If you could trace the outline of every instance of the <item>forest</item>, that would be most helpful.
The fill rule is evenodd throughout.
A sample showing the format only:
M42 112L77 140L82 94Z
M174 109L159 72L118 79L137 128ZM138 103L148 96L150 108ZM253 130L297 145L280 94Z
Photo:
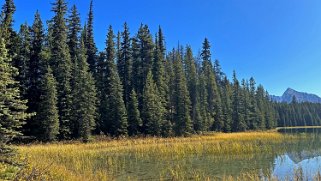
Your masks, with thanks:
M225 132L233 132L270 129L278 126L311 125L320 124L320 104L298 103L285 104L272 102L268 93L262 85L257 85L254 78L238 79L235 70L231 81L222 70L219 60L212 60L211 45L208 39L204 39L200 53L196 55L190 45L179 46L168 49L163 31L160 25L154 37L147 24L142 24L136 33L132 34L126 22L121 31L115 31L110 25L107 30L105 49L99 52L94 40L94 20L93 1L90 2L87 20L84 24L80 22L80 15L75 4L69 8L64 0L56 0L52 5L53 17L44 25L39 12L35 12L33 24L21 24L19 31L13 29L15 6L13 0L6 0L2 7L0 37L0 141L1 148L15 137L46 142L57 140L67 140L78 139L86 142L91 140L93 135L105 135L113 137L142 136L159 136L163 137L186 136L210 131Z

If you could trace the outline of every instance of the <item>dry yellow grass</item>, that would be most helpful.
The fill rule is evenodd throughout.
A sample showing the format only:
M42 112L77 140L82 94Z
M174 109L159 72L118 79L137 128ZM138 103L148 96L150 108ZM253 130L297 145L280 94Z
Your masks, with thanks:
M192 155L195 157L205 155L226 155L226 157L241 154L248 154L268 152L272 149L271 144L282 143L285 139L290 140L296 138L293 136L285 136L273 131L268 132L223 133L214 133L203 135L197 135L189 137L173 138L136 138L109 140L98 140L86 144L78 142L42 144L37 144L21 146L17 147L20 153L28 158L29 164L29 168L27 172L35 172L35 168L41 170L38 174L50 180L74 180L85 181L90 180L97 181L121 179L126 180L139 180L140 177L135 173L120 175L125 173L129 170L135 170L137 165L142 160L149 162L155 162L155 164L166 163L171 163L161 170L157 170L153 179L164 180L170 179L175 180L184 180L188 179L197 180L210 180L216 178L211 178L206 175L200 170L188 170L182 165L174 163ZM229 180L232 178L227 176L222 180ZM149 168L141 167L147 172ZM155 172L155 170L150 170L151 172Z

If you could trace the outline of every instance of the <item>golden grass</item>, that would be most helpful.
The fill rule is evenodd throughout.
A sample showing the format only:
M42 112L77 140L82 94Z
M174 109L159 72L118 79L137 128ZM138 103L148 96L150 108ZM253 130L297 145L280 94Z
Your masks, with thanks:
M195 135L190 137L170 138L138 138L99 140L94 141L86 144L78 142L26 145L17 147L20 153L28 158L29 164L27 172L35 173L37 170L41 176L49 180L75 180L84 181L91 180L95 181L114 180L141 180L139 174L145 174L151 171L151 177L146 176L144 177L160 180L190 180L215 180L215 178L208 176L200 170L191 170L188 164L188 158L192 155L193 157L200 158L205 155L215 157L225 155L227 159L236 155L243 154L249 154L271 152L274 148L270 145L281 143L286 140L296 139L294 136L285 136L274 131L268 132L221 133L214 133L203 135ZM157 165L156 170L148 167L148 164ZM226 176L222 180L230 180L234 178ZM186 163L182 164L179 161L186 159ZM255 175L252 179L256 180ZM140 164L147 164L146 166Z

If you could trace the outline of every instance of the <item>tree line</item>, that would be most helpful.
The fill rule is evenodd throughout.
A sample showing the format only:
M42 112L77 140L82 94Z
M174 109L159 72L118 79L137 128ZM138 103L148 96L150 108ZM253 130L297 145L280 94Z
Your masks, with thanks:
M290 104L284 103L275 103L275 105L274 106L277 112L277 116L278 126L284 127L289 126L310 126L321 125L321 104L317 103L302 102L300 103L299 103L294 96Z
M124 23L122 30L115 33L111 25L107 31L105 50L98 51L94 39L94 29L93 25L94 17L92 0L90 4L87 22L81 26L79 13L75 4L68 10L67 3L63 0L56 0L51 7L54 15L47 23L46 29L39 13L35 13L33 25L22 24L18 33L13 28L15 6L13 0L6 0L2 8L1 20L0 59L0 108L0 140L3 145L13 136L21 133L26 136L43 141L78 139L88 141L92 134L103 134L116 137L144 135L157 136L183 136L206 131L218 131L229 132L270 129L277 125L277 114L267 92L262 85L256 86L254 78L238 80L235 71L230 81L222 70L218 60L212 60L212 56L210 42L205 38L199 55L194 55L191 46L180 46L167 51L165 44L165 37L160 26L154 37L150 31L148 25L142 24L135 35L131 35L128 25Z

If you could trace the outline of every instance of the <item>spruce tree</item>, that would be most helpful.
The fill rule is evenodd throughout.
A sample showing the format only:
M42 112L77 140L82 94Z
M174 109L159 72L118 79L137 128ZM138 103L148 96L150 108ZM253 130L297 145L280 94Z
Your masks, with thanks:
M143 127L145 134L149 135L160 136L161 134L162 123L163 115L163 109L160 97L157 90L156 84L154 83L151 71L147 74L147 77L143 93L143 106L141 114L142 116L143 123Z
M50 27L52 32L51 36L51 55L50 62L53 69L53 73L55 77L57 82L58 100L59 118L60 124L60 129L59 131L61 139L69 139L71 135L71 122L70 124L71 116L71 88L70 84L71 76L71 63L68 45L67 44L67 30L65 18L65 14L67 10L67 6L64 0L58 0L54 3L53 12L56 14L53 18L53 23L51 27Z
M28 99L27 93L29 88L30 82L29 68L30 64L30 34L29 27L27 24L23 24L20 26L20 30L18 34L19 41L17 54L14 58L13 61L13 65L18 69L19 73L19 74L16 78L17 82L18 80L20 84L20 91L21 95L24 99Z
M16 47L17 39L17 35L15 31L13 29L13 25L14 19L13 21L13 16L16 10L16 8L13 0L5 0L5 2L3 6L2 5L1 18L1 32L2 30L1 37L4 38L5 43L6 41L5 45L8 51L8 55L12 58L15 56L17 45Z
M132 74L133 84L134 88L138 96L139 104L139 106L141 110L142 97L143 93L144 85L146 82L147 75L150 70L151 70L153 62L154 52L154 45L152 37L150 33L150 31L147 25L142 24L140 27L138 32L135 38L134 38L132 42L133 60L133 76Z
M187 83L188 88L191 102L191 113L190 113L192 121L194 126L194 130L198 132L199 131L201 131L202 124L202 120L200 112L199 93L198 91L199 87L199 83L196 65L193 55L192 50L190 46L187 46L186 50L185 59L185 67Z
M80 21L80 16L77 9L76 5L73 5L71 9L71 14L68 18L68 32L67 39L69 48L70 56L73 64L76 60L75 59L77 58L79 46L79 35L81 30Z
M41 20L40 15L37 10L35 15L33 24L30 29L31 40L30 41L30 49L28 69L28 79L29 83L28 84L27 94L26 98L28 99L27 107L28 105L28 112L36 112L40 111L40 106L39 104L40 100L40 96L43 92L42 91L42 83L43 77L47 70L48 64L48 58L46 58L44 44L45 35L44 34L43 25ZM37 114L27 121L27 123L24 127L24 132L22 132L28 136L40 137L41 131L37 130L37 127L41 126L42 120L38 118L38 114Z
M105 96L106 100L102 100L106 111L101 113L101 123L103 126L104 133L108 133L114 136L118 136L127 135L127 129L128 125L125 105L123 99L123 90L117 70L115 63L115 51L114 36L113 31L110 25L108 32L106 44L106 55L107 59L106 61L106 65Z
M142 125L142 122L139 109L138 108L138 104L137 95L135 91L133 90L132 89L129 99L127 111L128 115L128 132L130 136L134 135L138 135L140 133Z
M0 38L0 162L5 161L10 158L8 154L13 150L7 148L6 145L11 139L20 134L18 130L19 130L24 123L24 120L31 116L31 115L24 112L27 110L26 101L21 99L19 88L19 83L13 79L18 73L17 69L12 66L10 57L8 57L8 53L3 38ZM2 33L0 28L0 35Z
M210 46L209 41L205 37L201 54L202 60L203 60L202 65L202 72L204 80L206 92L207 105L206 110L210 115L209 116L210 125L208 126L212 126L212 129L221 130L223 125L222 119L221 116L222 112L221 104L221 100L218 88L216 83L216 79L213 67L211 61L211 57Z
M241 87L236 75L235 70L233 73L233 86L232 105L232 110L233 108L232 117L233 122L232 125L232 131L236 132L238 131L242 131L246 130L246 124L244 119L244 115L242 111L243 109L243 105L241 95Z
M192 123L190 117L190 104L189 93L187 89L187 86L185 74L183 68L183 64L181 58L182 57L178 54L176 55L176 59L174 62L174 94L174 122L175 120L174 128L176 135L180 136L185 135L191 134L192 132Z
M37 135L40 140L48 141L52 141L56 139L59 133L59 118L57 104L57 91L55 78L53 76L52 71L48 66L47 72L44 76L42 82L41 89L41 93L39 103L39 109L37 113L37 118L36 120L38 124L37 127L36 127L32 129L37 129L38 134Z
M89 65L90 70L95 76L96 70L96 57L97 49L94 40L93 20L94 17L93 12L93 1L91 0L90 3L90 7L88 17L88 23L86 27L86 35L85 44L87 52L86 53L87 57L87 61Z
M75 79L74 87L72 93L73 102L72 113L73 113L72 118L73 122L76 127L74 135L78 138L81 138L85 143L90 139L91 133L95 126L96 112L96 105L97 101L95 83L91 72L89 72L89 65L88 65L85 53L86 53L83 41L81 41L80 49L78 51L78 58L76 63L75 61L75 66L76 70L74 75Z
M120 53L119 51L120 56L118 60L117 65L119 76L121 80L123 86L124 92L124 96L123 96L125 104L126 106L129 99L129 97L131 93L131 78L132 66L131 47L131 42L129 29L127 23L124 24L124 29L121 33L122 40L120 44Z
M232 89L229 81L226 76L223 78L222 85L223 83L222 92L222 119L224 123L223 130L225 132L231 132L232 130L232 102L231 98L232 96Z

